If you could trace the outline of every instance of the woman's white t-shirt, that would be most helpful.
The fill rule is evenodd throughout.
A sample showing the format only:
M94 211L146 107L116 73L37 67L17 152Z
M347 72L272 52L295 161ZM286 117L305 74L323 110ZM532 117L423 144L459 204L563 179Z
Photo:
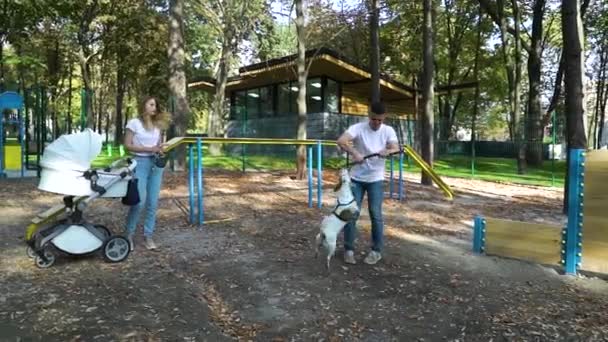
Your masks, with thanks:
M374 131L369 125L369 121L364 121L353 125L348 128L346 132L353 138L353 147L364 156L371 154L378 153L387 148L387 144L392 143L398 143L397 135L392 127L382 124L378 130ZM384 180L385 174L385 158L373 158L365 159L362 163L354 165L351 170L351 177L355 180L363 182L375 182Z
M133 145L140 147L153 147L158 145L160 138L161 133L159 128L155 127L150 130L146 130L139 118L135 118L128 121L126 128L133 132ZM141 156L150 156L154 153L147 152L133 152L134 155Z

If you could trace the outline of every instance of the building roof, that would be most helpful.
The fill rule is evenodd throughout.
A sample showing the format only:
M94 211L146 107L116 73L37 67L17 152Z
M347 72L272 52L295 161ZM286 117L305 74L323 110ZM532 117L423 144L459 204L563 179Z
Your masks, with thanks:
M308 77L326 76L354 87L359 88L359 92L368 92L370 88L371 76L369 68L353 62L343 55L328 48L306 50L306 61L310 63ZM252 88L271 84L297 80L297 54L272 59L239 68L239 75L229 77L226 87L227 91ZM394 100L412 98L416 93L420 96L421 90L398 81L385 74L381 73L380 78L383 99ZM204 89L208 91L214 91L216 80L210 77L201 77L188 84L189 89ZM474 88L478 82L469 82L448 86L435 86L436 95L440 95L449 91L456 92Z
M344 56L332 50L325 48L306 50L306 59L309 64L309 78L320 76L327 76L336 80L366 89L370 88L371 74L368 68L355 64ZM297 72L296 68L297 54L276 58L242 67L239 70L239 75L228 78L227 90L234 90L251 88L271 84L297 80ZM411 98L416 90L412 87L395 80L386 75L380 74L383 97L396 98ZM189 88L212 90L215 86L216 80L209 77L203 77L189 83Z

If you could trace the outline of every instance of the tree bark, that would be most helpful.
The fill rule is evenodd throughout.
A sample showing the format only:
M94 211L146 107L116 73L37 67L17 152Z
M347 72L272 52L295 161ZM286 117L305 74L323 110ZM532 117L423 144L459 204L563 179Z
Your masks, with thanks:
M515 54L514 58L515 76L513 87L513 120L516 144L518 152L517 158L518 170L518 174L524 174L527 168L526 161L526 144L524 138L524 126L521 122L521 111L520 100L522 71L521 64L521 55L522 45L520 27L520 14L518 0L511 0L512 6L515 30L514 44Z
M116 96L115 121L115 133L114 140L116 144L120 144L123 139L123 109L125 90L126 92L127 79L124 70L122 66L123 60L122 51L119 51L117 55L117 64L118 66L116 72Z
M173 115L171 129L168 135L169 138L177 136L184 136L187 130L190 110L187 97L187 83L185 69L184 34L184 0L170 0L169 31L168 58L169 56L169 83L170 93L174 100L175 104L175 109ZM176 151L175 162L174 166L176 170L184 170L186 165L185 161L186 155L184 146L180 146Z
M562 29L565 59L565 99L566 125L568 149L585 149L587 146L587 139L585 135L584 122L584 87L583 82L584 68L583 47L584 35L580 9L580 0L562 0ZM564 214L568 209L568 175L566 175L564 203Z
M527 65L528 71L529 90L526 127L526 140L528 144L526 151L526 160L529 165L537 166L541 166L543 161L543 150L542 146L543 128L541 124L541 60L543 49L542 43L543 37L543 22L546 4L546 0L536 0L534 3L533 14L532 31Z
M298 45L297 70L298 74L298 89L297 104L298 110L297 139L302 140L307 139L307 115L306 92L307 72L305 56L306 23L305 12L306 5L303 0L295 0L296 14L296 25ZM306 156L306 150L304 145L298 145L296 156L297 166L297 170L296 179L304 179L305 174Z
M434 108L433 104L434 98L434 68L433 15L432 0L423 0L423 70L422 81L423 103L423 114L421 122L421 153L423 158L429 165L432 169L434 156ZM432 185L432 178L422 171L421 180L422 185Z
M378 0L370 0L370 59L371 81L371 102L379 102L381 98L380 89L380 64L379 27L379 11Z
M211 137L219 137L223 136L223 122L225 110L225 92L232 53L231 46L231 41L234 35L231 27L227 26L224 29L224 34L220 59L218 66L215 89L215 96L213 101L212 110L208 119L208 135ZM215 155L220 154L220 145L216 144L211 144L209 147L210 154Z

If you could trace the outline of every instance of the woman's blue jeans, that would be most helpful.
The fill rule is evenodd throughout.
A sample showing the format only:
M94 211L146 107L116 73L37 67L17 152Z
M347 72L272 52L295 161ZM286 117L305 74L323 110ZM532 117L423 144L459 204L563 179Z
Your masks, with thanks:
M164 168L160 168L154 165L154 157L134 157L137 164L135 170L135 176L138 180L138 190L140 198L139 204L130 207L127 218L127 234L134 234L141 215L141 211L145 208L144 221L144 235L149 237L154 233L156 220L156 215L161 187Z
M363 199L365 193L367 193L369 214L371 221L372 250L381 252L383 247L383 224L382 205L384 197L384 188L383 181L372 182L370 183L352 180L352 186L353 194L355 198L356 202L360 209ZM354 250L354 243L357 231L356 224L358 216L355 219L347 224L344 229L344 247L346 251L350 251Z

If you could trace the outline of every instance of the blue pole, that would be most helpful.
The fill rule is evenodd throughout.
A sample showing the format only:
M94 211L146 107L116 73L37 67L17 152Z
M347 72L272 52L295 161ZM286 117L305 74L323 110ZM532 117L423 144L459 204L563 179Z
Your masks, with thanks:
M404 197L404 187L403 174L403 170L404 154L402 151L399 155L399 178L398 189L399 193L398 197L401 202Z
M197 174L198 196L198 223L201 227L204 221L203 204L203 164L202 143L201 138L197 138L197 155L198 159L197 163Z
M390 169L389 188L389 196L391 200L393 198L393 194L394 172L394 159L392 155L390 157Z
M193 148L192 144L188 145L189 166L188 170L189 188L189 194L190 216L190 224L194 224L195 215L194 196L194 186L195 188L194 179L194 167Z
M317 194L318 208L322 208L322 153L322 146L320 141L317 141Z
M474 220L474 232L473 251L478 254L482 254L485 250L485 237L486 227L485 229L486 222L484 218L480 216L476 216Z
M584 172L584 161L585 153L583 149L571 149L569 152L570 156L568 180L568 222L562 242L562 264L564 265L566 274L575 275L580 265L582 254L581 247L581 243L583 220Z
M307 154L308 176L308 207L311 208L313 207L313 198L312 200L313 194L313 187L312 183L313 175L313 165L312 161L313 159L313 150L312 146L308 146L307 150Z

